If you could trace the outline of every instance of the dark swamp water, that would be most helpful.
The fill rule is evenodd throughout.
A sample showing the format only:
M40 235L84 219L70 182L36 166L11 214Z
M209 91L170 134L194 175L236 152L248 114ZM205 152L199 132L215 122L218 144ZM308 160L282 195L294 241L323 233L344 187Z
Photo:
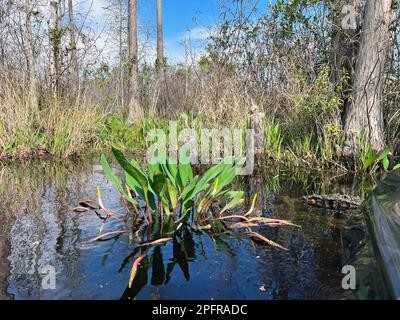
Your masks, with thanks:
M129 276L135 253L135 245L129 241L129 235L123 235L110 241L84 244L98 234L100 223L94 213L77 214L70 211L80 200L89 198L96 199L96 185L101 187L104 204L113 211L125 212L124 206L115 187L107 180L96 159L83 163L66 162L62 164L39 162L27 163L21 167L0 167L0 299L233 299L385 299L390 297L383 273L366 230L363 216L340 219L310 210L298 198L305 194L338 192L359 195L361 191L360 185L352 180L350 184L342 179L326 179L308 174L278 172L241 179L238 186L250 194L261 193L257 205L267 214L278 218L289 219L302 228L282 227L260 229L267 237L288 248L287 252L269 247L256 245L238 233L216 237L186 231L165 245L151 248L139 269L132 288L128 289ZM341 270L344 265L354 265L357 271L357 290L344 290L341 285L343 277ZM47 265L53 267L56 272L55 289L43 289L42 282ZM106 225L104 232L121 228L121 222L115 221Z

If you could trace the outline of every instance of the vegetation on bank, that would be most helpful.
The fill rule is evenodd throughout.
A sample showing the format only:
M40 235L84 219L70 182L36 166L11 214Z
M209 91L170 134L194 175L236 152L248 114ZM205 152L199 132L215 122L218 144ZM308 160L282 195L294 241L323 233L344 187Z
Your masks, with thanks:
M143 154L150 145L147 139L148 131L155 129L162 129L167 135L169 128L169 121L177 121L179 131L186 128L194 128L197 133L204 129L220 128L225 125L232 129L241 128L245 129L249 128L249 119L243 118L242 122L220 123L204 115L184 114L178 117L160 117L155 114L147 114L143 121L132 125L124 114L106 111L106 108L96 105L75 104L67 106L60 103L54 106L33 112L28 110L18 110L27 105L24 97L10 90L13 94L7 102L13 102L18 109L2 108L0 127L0 140L1 148L0 161L5 163L16 160L46 156L59 159L87 155L88 151L99 152L106 150L113 146L129 152L139 151ZM340 157L340 148L343 137L335 126L330 126L326 133L313 133L298 135L298 129L285 130L283 124L276 120L267 119L264 123L264 140L265 162L320 171L344 172L353 171L361 172L369 169L374 173L382 169L386 170L399 168L392 160L393 151L388 148L381 153L374 153L368 145L358 151L359 155L351 168L347 167ZM197 142L200 147L201 142L198 134ZM304 118L300 118L299 122L304 122Z

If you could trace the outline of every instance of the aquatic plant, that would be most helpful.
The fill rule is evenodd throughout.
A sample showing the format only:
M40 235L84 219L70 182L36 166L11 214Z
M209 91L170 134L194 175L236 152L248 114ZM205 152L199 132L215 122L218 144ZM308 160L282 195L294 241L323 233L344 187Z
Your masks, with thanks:
M244 191L232 191L229 187L244 164L245 159L235 160L233 156L225 158L218 164L213 166L200 175L195 175L189 161L182 161L178 163L169 157L156 151L150 161L147 161L147 173L143 170L140 164L134 160L128 160L120 150L113 147L112 151L117 161L124 171L125 175L125 186L113 172L104 154L100 161L106 176L119 190L126 209L126 214L114 212L104 206L101 195L100 187L97 188L98 194L97 202L93 200L87 200L79 202L79 206L72 210L78 213L93 211L102 220L99 235L89 242L109 240L128 232L141 252L140 257L136 259L132 268L130 283L131 286L139 264L142 259L146 249L152 246L160 246L170 241L184 229L188 227L197 232L205 232L212 236L221 235L235 229L245 229L249 238L256 240L262 244L285 250L282 246L253 231L251 227L264 226L297 226L289 221L258 216L252 217L257 196L255 195L250 209L245 212L242 205L244 201ZM108 219L119 219L125 222L127 229L114 231L102 234L103 228ZM158 161L152 161L156 155Z
M361 159L364 170L368 172L369 174L374 175L379 169L383 169L385 173L386 172L391 171L390 168L391 163L390 162L389 156L392 152L390 148L386 148L382 151L377 153L373 151L370 145L367 149L366 155L365 153ZM400 164L396 164L398 165L393 165L392 170L396 170L400 168Z

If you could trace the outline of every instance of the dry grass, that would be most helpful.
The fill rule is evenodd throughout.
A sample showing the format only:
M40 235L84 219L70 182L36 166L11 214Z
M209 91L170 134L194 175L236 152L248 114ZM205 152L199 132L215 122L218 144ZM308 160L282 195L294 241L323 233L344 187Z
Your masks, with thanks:
M98 139L97 132L101 127L104 121L104 116L99 107L86 104L76 104L71 106L54 105L47 110L41 112L42 116L39 122L40 129L48 136L45 138L44 147L52 154L61 157L68 157L82 152L86 150L88 146L95 146L99 143Z
M84 151L89 146L96 146L98 142L97 132L101 127L104 121L104 116L101 110L84 99L70 105L60 102L52 102L48 105L33 109L30 105L26 88L24 85L19 85L6 79L0 79L2 83L0 90L0 158L9 156L18 157L23 157L28 156L40 149L46 150L49 153L58 157L67 157L78 154Z
M0 149L4 155L10 152L15 152L21 154L29 152L30 150L24 143L20 144L17 142L29 138L34 130L34 124L35 118L26 102L24 98L28 96L24 86L12 82L4 78L0 78L2 85L0 88Z

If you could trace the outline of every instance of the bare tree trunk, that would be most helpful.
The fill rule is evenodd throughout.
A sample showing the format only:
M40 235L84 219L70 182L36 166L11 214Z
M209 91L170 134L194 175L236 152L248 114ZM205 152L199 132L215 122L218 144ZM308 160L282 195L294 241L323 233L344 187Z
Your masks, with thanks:
M57 98L59 94L60 69L60 56L61 36L59 28L58 7L58 1L50 0L50 9L49 32L49 36L51 51L50 65L51 79L52 89L54 97Z
M68 12L69 24L70 40L71 62L71 68L70 75L71 87L75 93L78 88L79 88L79 73L77 57L77 48L75 33L75 28L73 8L73 2L72 0L68 0Z
M129 93L130 97L129 108L129 112L128 117L130 122L136 122L141 120L143 116L143 112L142 108L140 104L139 87L138 53L137 26L137 0L129 0L129 66Z
M120 72L119 77L120 77L119 81L120 91L120 101L121 107L125 107L125 84L124 80L125 72L124 64L123 43L124 39L123 38L123 31L124 27L123 24L124 20L123 5L124 5L122 0L118 0L119 12L119 31L118 29L119 37L119 66Z
M5 12L5 6L4 1L0 1L0 26L1 30L0 37L0 66L4 69L5 65L5 47L4 49L5 42L3 38L3 31L5 28L4 18ZM3 70L1 70L0 71L5 71Z
M384 131L382 97L383 86L385 79L385 64L390 40L389 25L393 21L392 0L367 0L366 5L359 53L354 76L354 82L351 103L346 111L344 129L346 133L346 138L343 147L343 156L354 156L361 138L376 151L381 150L384 146Z
M28 75L29 89L29 103L32 109L36 109L38 105L37 96L37 89L35 73L35 62L33 48L33 41L31 19L31 7L30 0L25 0L24 4L26 17L26 21L25 25L26 29L26 54Z
M336 4L338 11L335 16L333 23L332 41L330 58L331 76L331 82L338 85L342 80L342 70L346 69L351 79L355 71L355 67L356 63L359 45L359 13L361 4L361 0L339 0ZM352 85L349 82L349 87Z
M164 45L163 36L162 10L162 0L157 0L157 52L156 69L159 74L159 80L160 84L161 94L160 93L162 104L158 111L165 112L167 106L169 105L168 84L166 80L165 69Z
M161 73L163 72L164 64L164 51L163 36L162 15L162 0L157 0L157 60L156 64L158 69Z

